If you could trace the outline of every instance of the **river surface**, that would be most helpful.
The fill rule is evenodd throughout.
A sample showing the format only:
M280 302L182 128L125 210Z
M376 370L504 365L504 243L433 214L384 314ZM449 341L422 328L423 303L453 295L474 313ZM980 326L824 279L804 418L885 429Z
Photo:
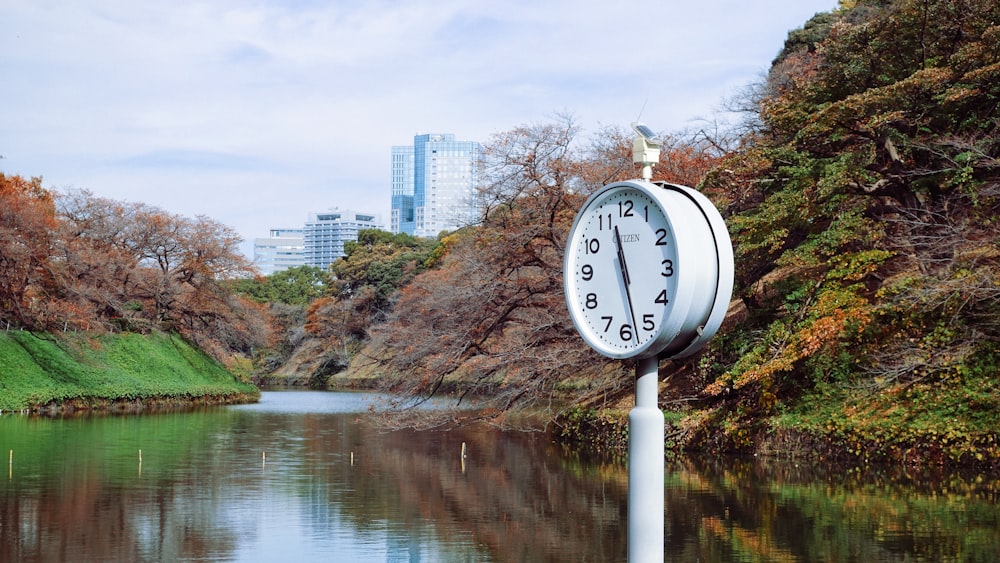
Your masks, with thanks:
M369 408L383 397L363 393L264 391L260 404L136 416L38 417L0 415L0 444L5 470L0 481L0 562L63 561L343 561L354 562L626 561L627 552L627 471L621 461L589 459L556 446L542 433L519 433L473 428L445 432L387 431L372 423ZM1000 561L1000 481L993 477L892 468L848 468L819 463L796 463L734 458L687 458L668 462L666 469L666 561Z

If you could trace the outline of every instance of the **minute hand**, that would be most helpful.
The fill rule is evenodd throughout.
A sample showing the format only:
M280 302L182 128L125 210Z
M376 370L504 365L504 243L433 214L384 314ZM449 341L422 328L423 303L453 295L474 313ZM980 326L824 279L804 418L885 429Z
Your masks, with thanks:
M614 229L615 242L617 249L617 255L628 307L629 319L632 325L632 335L638 344L638 329L635 323L635 319L634 310L630 293L630 276L628 270L624 251L622 245L618 227L615 224Z

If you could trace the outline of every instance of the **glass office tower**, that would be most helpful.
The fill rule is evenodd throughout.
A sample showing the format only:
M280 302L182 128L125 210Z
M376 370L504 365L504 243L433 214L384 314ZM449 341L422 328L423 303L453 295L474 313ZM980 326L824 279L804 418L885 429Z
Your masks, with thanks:
M414 234L415 225L414 220L414 174L413 170L414 156L414 146L393 146L391 158L391 205L390 232L399 233Z
M477 191L479 162L481 146L475 141L457 141L453 134L425 134L415 136L413 146L397 146L392 148L392 232L404 232L421 237L436 237L441 231L451 231L478 221L481 207Z

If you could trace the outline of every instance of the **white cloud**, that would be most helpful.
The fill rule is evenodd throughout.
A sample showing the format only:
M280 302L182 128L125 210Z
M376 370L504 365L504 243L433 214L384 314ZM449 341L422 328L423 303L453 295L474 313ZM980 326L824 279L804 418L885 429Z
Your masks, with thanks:
M643 119L660 130L678 129L691 119L709 116L724 97L756 77L779 51L787 32L818 12L835 8L836 0L795 0L614 3L592 0L425 1L415 0L237 0L221 2L116 0L37 0L0 5L0 73L5 83L0 106L0 172L44 177L47 186L86 188L102 196L146 202L183 215L206 214L234 227L247 239L266 234L268 227L300 225L308 213L336 206L377 211L388 220L390 146L409 143L417 132L451 132L463 139L487 140L488 135L568 109L588 128L631 121L644 106Z

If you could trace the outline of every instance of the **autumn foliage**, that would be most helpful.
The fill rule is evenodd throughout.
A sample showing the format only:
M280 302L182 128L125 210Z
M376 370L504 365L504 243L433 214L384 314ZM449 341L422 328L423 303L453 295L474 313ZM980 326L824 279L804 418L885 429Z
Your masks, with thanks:
M10 177L0 174L0 306L7 321L30 327L44 326L49 320L54 305L44 298L57 287L56 273L49 263L55 247L54 232L57 224L53 196L42 187L39 179L27 181L19 177Z
M790 36L753 101L756 123L741 149L725 157L701 186L723 203L735 244L740 323L722 334L700 362L704 394L721 404L740 404L729 416L729 446L748 447L750 421L800 409L812 414L802 419L825 439L849 442L856 455L892 455L884 444L893 443L896 450L938 448L938 455L981 461L996 451L996 386L996 368L1000 350L1000 167L1000 5L991 0L934 1L842 1L840 10L818 15ZM938 433L946 425L950 437L941 443Z
M352 364L352 370L377 374L388 389L422 397L447 392L486 403L485 415L498 421L509 411L529 407L554 407L556 398L612 397L628 387L629 377L621 364L609 362L588 348L578 336L569 320L562 289L562 267L565 240L576 213L588 194L611 181L637 177L631 154L632 134L611 127L583 140L571 116L558 116L551 121L521 126L494 136L487 145L483 162L481 194L485 210L481 223L444 236L424 264L427 268L391 295L391 306L383 321L369 327L370 340ZM697 182L696 170L706 170L717 156L703 147L697 148L677 142L676 147L665 151L664 163L674 156L703 163L686 177ZM346 274L351 262L364 262L357 256L333 264L333 268ZM343 292L322 307L333 313L336 303L347 297ZM352 299L371 300L367 293L354 293ZM668 166L660 174L671 174Z
M251 266L236 248L240 240L233 230L203 216L192 219L176 216L148 206L99 198L82 191L58 194L42 187L40 177L31 180L0 174L0 321L5 327L38 331L132 331L169 330L179 332L222 360L235 353L246 354L265 344L269 324L261 306L239 297L225 287L223 281L251 272Z

